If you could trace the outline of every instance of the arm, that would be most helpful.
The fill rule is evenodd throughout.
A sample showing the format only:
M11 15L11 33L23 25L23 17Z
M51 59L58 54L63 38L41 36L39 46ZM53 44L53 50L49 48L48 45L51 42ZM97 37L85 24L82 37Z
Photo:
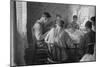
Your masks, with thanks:
M40 37L42 34L41 28L39 23L35 23L33 27L34 31L35 32L33 32L37 40L40 40Z
M64 39L68 48L74 48L76 46L73 45L73 41L70 37L68 33L66 32L64 35Z

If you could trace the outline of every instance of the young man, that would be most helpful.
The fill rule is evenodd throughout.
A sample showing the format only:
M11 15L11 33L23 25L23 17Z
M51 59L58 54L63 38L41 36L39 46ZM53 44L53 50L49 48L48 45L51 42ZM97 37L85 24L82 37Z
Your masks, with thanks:
M44 12L40 18L40 19L37 20L33 26L32 29L33 40L34 44L33 43L34 48L34 52L35 58L34 59L35 61L34 62L38 64L40 63L36 61L42 59L44 59L46 58L42 58L38 55L44 56L44 54L45 54L47 58L48 53L47 55L47 50L44 48L48 48L46 47L46 43L44 41L44 36L47 31L47 28L46 23L48 23L50 18L51 18L51 16L48 12ZM43 62L44 64L45 62L46 61L42 60ZM42 49L44 50L41 50ZM38 52L38 50L39 50L39 51ZM41 63L42 63L42 62L41 61Z
M74 30L77 29L79 29L79 25L77 23L78 18L77 15L75 15L74 14L73 19L72 23L68 26Z
M45 22L46 24L51 16L48 12L44 12L39 20L37 20L32 29L33 33L35 36L37 40L41 40L42 35L47 32L46 31Z

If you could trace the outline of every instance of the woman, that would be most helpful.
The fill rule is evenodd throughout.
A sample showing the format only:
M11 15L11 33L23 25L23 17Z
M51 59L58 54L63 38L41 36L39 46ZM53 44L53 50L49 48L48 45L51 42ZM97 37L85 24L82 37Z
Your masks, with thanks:
M84 36L84 38L82 38L80 43L81 47L84 51L85 54L80 61L92 61L96 60L95 57L95 50L96 46L95 48L96 44L95 46L96 36L95 38L96 35L94 31L92 29L92 22L88 21L87 21L85 25L87 32Z
M71 40L71 39L68 34L67 31L66 33L63 27L64 27L64 21L60 20L60 21L56 23L56 27L52 28L48 33L45 39L45 40L48 44L49 51L53 60L53 61L60 62L65 62L66 61L68 57L67 53L67 49L68 47L72 47L73 46Z

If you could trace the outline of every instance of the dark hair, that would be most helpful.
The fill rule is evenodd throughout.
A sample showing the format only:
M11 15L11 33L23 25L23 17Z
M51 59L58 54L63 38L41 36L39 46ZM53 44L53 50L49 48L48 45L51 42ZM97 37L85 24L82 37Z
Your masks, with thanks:
M93 17L91 17L90 21L91 19L94 23L96 21L96 17L94 15Z
M52 18L51 17L50 13L46 12L42 13L48 18Z
M85 27L91 29L92 27L92 22L88 21L87 21L85 25Z
M74 15L73 18L78 18L77 15Z
M93 25L97 24L96 23L96 17L94 15L93 18L92 16L90 20L93 21Z

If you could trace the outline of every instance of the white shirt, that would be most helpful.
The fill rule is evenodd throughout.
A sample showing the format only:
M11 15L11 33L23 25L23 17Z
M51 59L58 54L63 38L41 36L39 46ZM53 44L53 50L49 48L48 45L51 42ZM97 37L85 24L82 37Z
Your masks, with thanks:
M37 21L34 25L33 27L36 39L39 40L40 40L40 38L42 34L42 28L40 24L39 25L39 21Z

